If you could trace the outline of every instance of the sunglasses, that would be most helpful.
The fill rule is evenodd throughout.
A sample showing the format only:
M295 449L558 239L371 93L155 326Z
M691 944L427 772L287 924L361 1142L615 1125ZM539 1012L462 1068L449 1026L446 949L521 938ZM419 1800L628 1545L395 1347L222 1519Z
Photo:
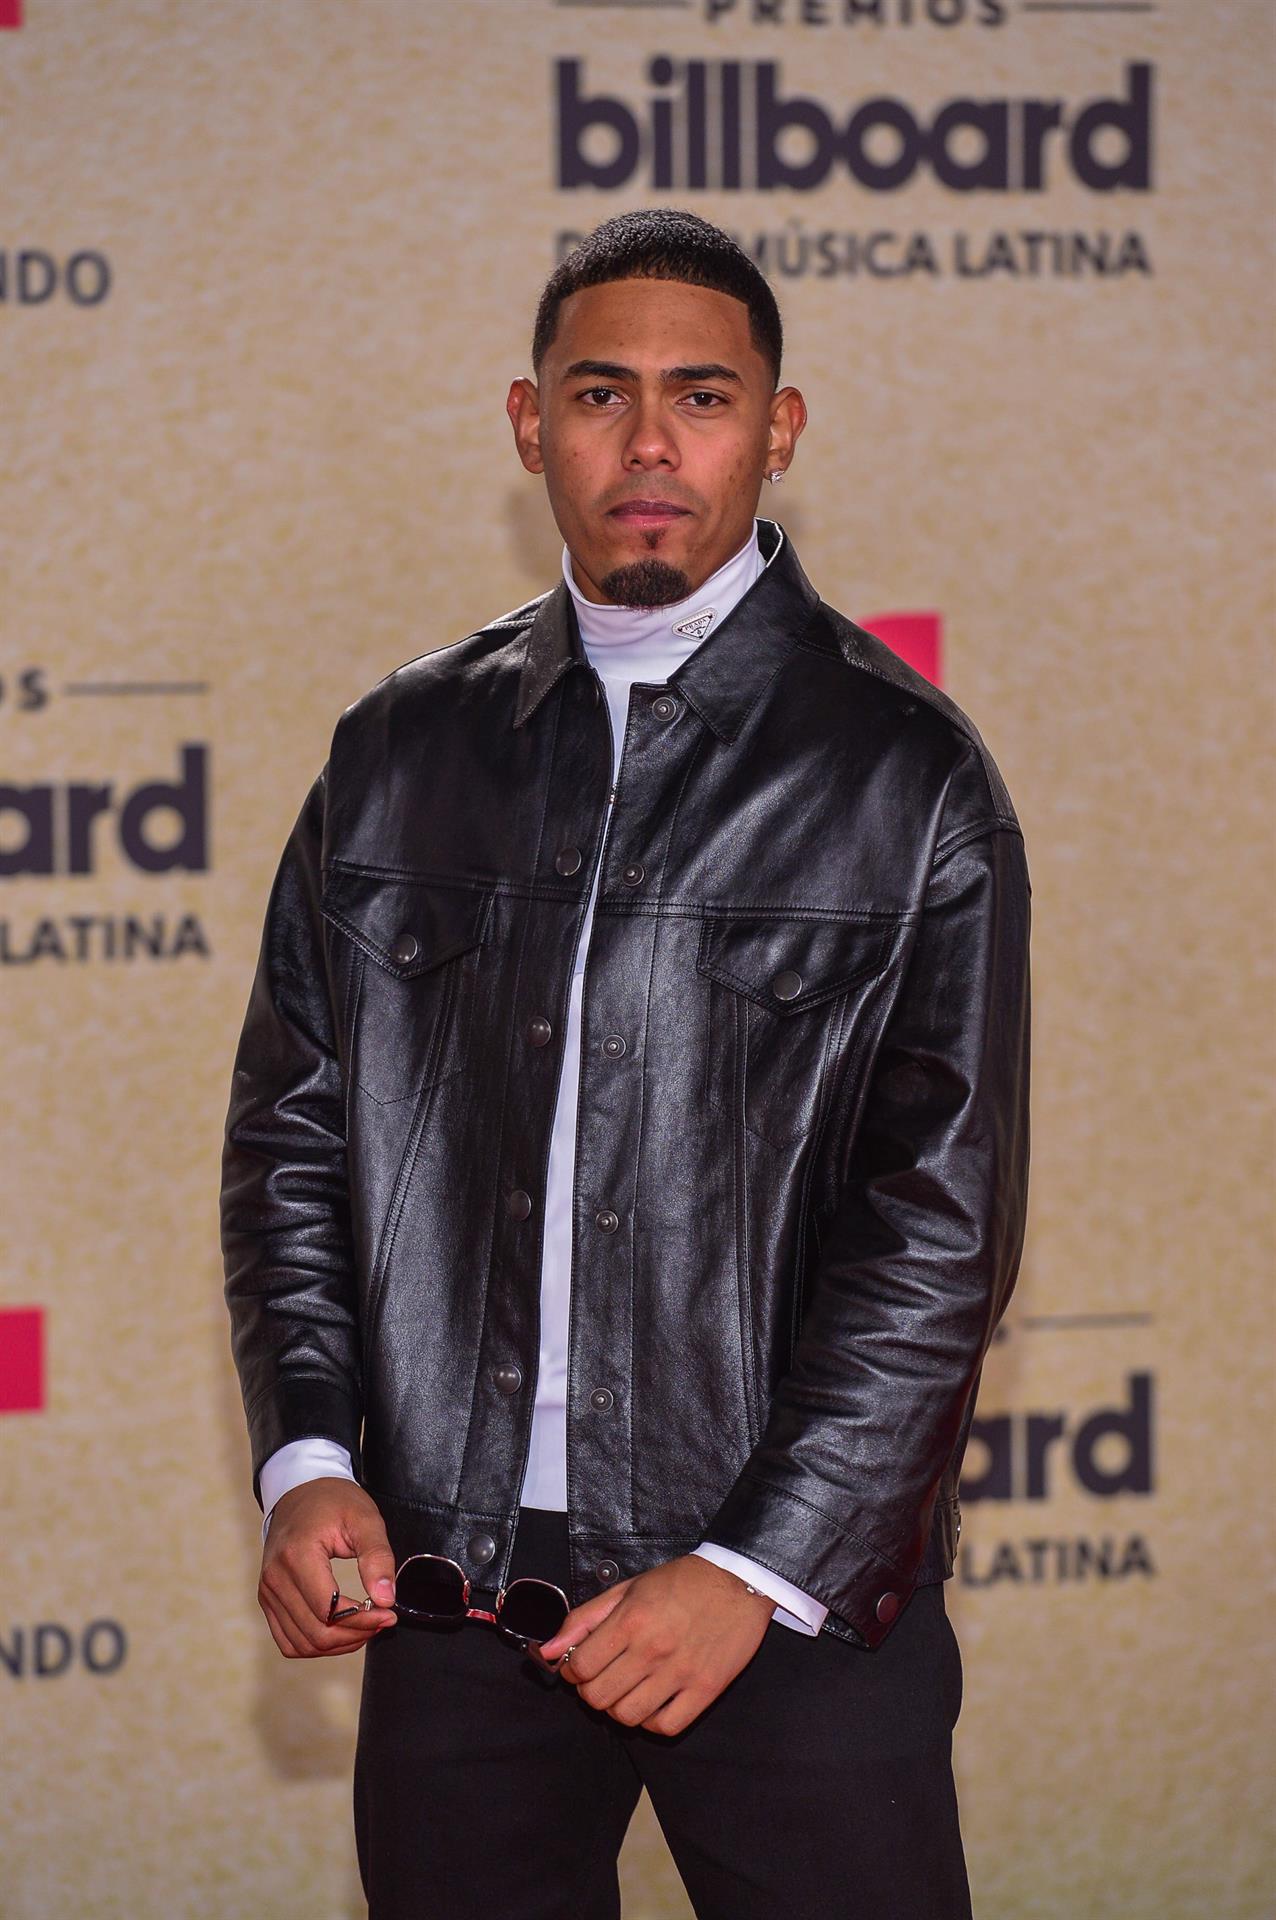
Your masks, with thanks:
M444 1623L476 1619L494 1624L503 1635L522 1648L551 1639L563 1624L571 1607L567 1597L555 1584L523 1576L498 1593L494 1611L469 1606L471 1583L458 1563L441 1555L419 1554L407 1558L396 1572L396 1595L389 1607L404 1620ZM347 1597L334 1588L327 1621L329 1626L376 1605L371 1599L340 1605Z

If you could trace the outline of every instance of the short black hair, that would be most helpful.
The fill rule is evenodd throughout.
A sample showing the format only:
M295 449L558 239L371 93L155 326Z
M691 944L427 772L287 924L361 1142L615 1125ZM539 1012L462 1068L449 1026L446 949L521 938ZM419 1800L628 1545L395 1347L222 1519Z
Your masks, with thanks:
M782 324L775 296L755 262L727 233L686 209L660 208L626 212L606 220L560 261L545 284L538 304L533 333L532 360L535 373L556 334L559 310L564 300L583 288L630 278L664 279L723 292L742 301L748 310L752 343L769 363L774 383L778 386L783 345Z

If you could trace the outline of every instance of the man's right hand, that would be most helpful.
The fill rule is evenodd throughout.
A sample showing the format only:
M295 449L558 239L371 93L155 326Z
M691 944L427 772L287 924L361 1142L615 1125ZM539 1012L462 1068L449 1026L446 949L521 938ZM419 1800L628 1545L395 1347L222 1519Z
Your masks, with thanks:
M376 1602L390 1602L394 1593L394 1562L382 1517L373 1499L355 1482L339 1478L320 1478L297 1486L280 1498L273 1509L264 1547L258 1598L277 1646L286 1658L301 1658L348 1653L365 1647L374 1634L397 1623L397 1615L384 1603L332 1626L326 1624L334 1584L332 1559L356 1559L366 1593Z

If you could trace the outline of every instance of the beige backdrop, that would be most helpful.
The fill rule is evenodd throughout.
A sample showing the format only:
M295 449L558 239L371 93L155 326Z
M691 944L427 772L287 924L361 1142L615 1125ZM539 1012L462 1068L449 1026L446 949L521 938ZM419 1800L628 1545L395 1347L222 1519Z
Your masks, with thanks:
M254 1603L259 1528L221 1292L215 1185L229 1071L275 859L342 707L390 668L553 584L559 545L536 484L516 466L501 405L559 236L625 206L675 200L767 244L812 422L778 509L823 593L855 618L932 611L943 621L943 682L983 729L1021 811L1034 881L1034 1141L1030 1235L1019 1288L986 1374L968 1503L961 1573L947 1589L966 1658L957 1770L978 1920L1260 1920L1272 1901L1271 1748L1262 1722L1271 1592L1270 845L1270 432L1272 10L1268 0L1164 0L1141 11L1049 10L1014 0L794 0L770 8L497 0L217 0L27 0L23 24L0 30L4 179L0 250L0 782L0 983L6 1092L0 1338L0 1492L5 1571L0 1633L0 1910L3 1920L346 1919L361 1911L348 1808L359 1664L282 1662ZM650 157L615 191L559 187L553 62L582 61L581 86L649 119L651 57L780 66L779 93L818 99L840 128L870 96L893 95L927 125L949 100L1059 99L1068 120L1150 68L1149 184L1115 128L1093 134L1095 163L1128 170L1115 192L1085 183L1055 135L1041 191L991 183L961 192L924 165L898 190L874 190L837 163L822 184L767 190L653 186ZM688 1911L645 1809L626 1848L627 1920ZM932 256L936 271L846 272L853 241L875 233L879 266ZM175 781L194 746L181 816L136 788ZM144 871L145 847L175 847L190 870ZM1112 270L1072 261L1077 232ZM981 148L969 128L950 148L966 164Z

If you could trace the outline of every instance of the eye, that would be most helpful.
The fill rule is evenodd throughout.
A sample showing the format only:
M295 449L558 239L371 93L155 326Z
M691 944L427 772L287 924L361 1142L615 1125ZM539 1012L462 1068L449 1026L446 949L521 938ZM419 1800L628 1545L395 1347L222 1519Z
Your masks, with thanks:
M617 399L621 397L616 389L606 386L596 386L583 391L578 397L587 404L593 407L605 406L610 400Z
M709 390L694 390L686 395L687 400L693 403L693 410L708 411L727 404L725 396Z

